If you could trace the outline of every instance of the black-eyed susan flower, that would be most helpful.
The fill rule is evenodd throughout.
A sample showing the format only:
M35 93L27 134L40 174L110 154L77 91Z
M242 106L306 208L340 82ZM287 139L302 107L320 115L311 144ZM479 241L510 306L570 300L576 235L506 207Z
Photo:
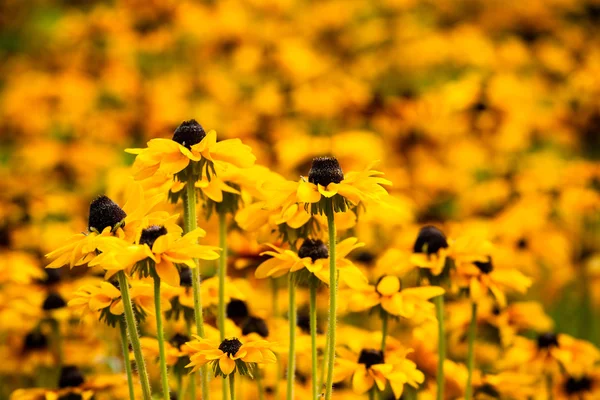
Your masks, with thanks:
M366 348L361 350L358 355L348 351L340 351L339 357L336 358L336 362L334 376L334 382L339 382L350 378L352 382L352 387L355 392L359 394L364 394L371 390L376 390L382 393L389 384L396 399L400 398L404 390L404 385L407 384L416 388L424 381L424 376L422 372L418 370L413 362L403 357L395 357L391 360L386 362L386 356L382 350Z
M437 296L443 295L445 292L443 288L436 286L427 286L408 288L403 288L401 278L391 275L386 275L381 277L375 285L364 285L360 286L352 285L352 289L344 292L344 297L349 298L349 309L356 312L370 309L379 306L381 311L395 317L400 317L411 319L417 316L421 318L426 317L433 318L434 305L429 300Z
M312 214L327 214L331 212L342 212L351 206L356 206L361 203L376 202L380 201L388 194L382 185L391 185L390 181L381 177L382 173L372 169L373 163L360 172L350 172L345 176L337 160L333 157L319 157L314 159L308 175L308 180L303 179L298 183L297 198L299 202L309 204Z
M437 277L445 270L447 261L448 249L449 246L446 238L442 231L433 226L425 226L420 230L413 246L413 253L410 259L413 264L419 267L429 270L433 277Z
M254 164L255 158L249 146L245 145L238 139L230 139L217 142L217 134L213 129L207 133L198 122L193 120L184 121L175 131L172 139L153 139L149 141L145 149L127 149L127 153L136 154L136 159L133 166L135 179L141 180L151 177L156 174L166 176L168 180L172 176L179 174L192 164L193 168L192 175L199 179L205 176L209 179L214 172L216 166L222 166L233 165L242 168L246 168ZM187 181L187 178L179 180Z
M258 266L255 272L255 276L260 279L271 277L275 278L290 273L296 273L299 281L306 282L314 277L319 281L329 284L329 252L327 247L320 239L306 239L300 247L298 253L271 245L267 245L274 249L261 253L271 257ZM364 245L355 238L347 238L336 245L336 266L340 273L340 280L345 281L353 280L366 282L366 279L360 270L346 257L351 251Z
M276 357L271 348L274 345L264 340L250 341L243 343L238 339L234 337L225 339L219 343L211 340L196 337L193 341L186 343L185 348L190 357L190 364L186 365L194 371L208 363L212 364L213 370L216 376L221 376L225 377L236 372L242 375L247 375L253 378L253 373L254 369L257 364L267 364L276 362Z

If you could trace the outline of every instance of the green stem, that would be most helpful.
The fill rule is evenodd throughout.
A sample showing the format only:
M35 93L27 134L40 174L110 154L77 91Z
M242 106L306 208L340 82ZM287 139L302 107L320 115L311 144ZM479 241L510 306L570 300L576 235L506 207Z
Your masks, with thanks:
M198 375L193 373L189 375L189 389L191 397L191 399L195 400L196 398L196 376ZM190 321L186 321L186 326L187 336L191 338L191 331L192 333L191 325Z
M437 400L444 400L444 388L445 384L444 373L444 364L446 356L446 342L444 322L444 298L442 294L433 299L436 307L436 311L438 322L438 354L437 377Z
M219 282L218 295L219 299L218 304L218 322L221 341L225 339L226 304L225 303L225 280L227 273L227 244L226 239L227 235L226 228L226 213L219 213L219 246L221 249L221 255L219 259L219 267L218 272ZM223 383L223 397L226 398L227 386L224 380Z
M124 271L119 271L117 275L123 303L125 318L129 335L129 340L132 346L142 389L143 399L146 400L151 400L151 390L145 362L143 357L140 340L139 338L137 325L129 292L128 281Z
M183 392L184 394L183 385L183 378L181 374L176 374L177 386L177 399L180 400L180 399L183 400Z
M219 246L221 249L221 255L219 259L219 287L218 294L219 298L218 309L218 321L221 341L225 339L225 286L225 280L227 273L227 258L226 227L226 213L219 213Z
M375 389L372 389L368 391L369 399L370 400L374 400L375 398Z
M381 351L385 353L388 328L388 314L384 312L382 316L382 334L381 347Z
M472 312L468 335L468 354L467 359L468 375L466 387L465 400L470 400L472 396L472 375L474 367L474 346L476 329L477 311L477 303L473 302L472 305Z
M275 278L270 280L271 284L272 294L272 313L274 318L276 318L280 315L279 306L279 281ZM276 379L274 391L274 399L279 400L280 393L280 389L281 371L282 367L279 356L276 364Z
M329 348L329 344L330 336L328 330L326 336L326 341L324 349L323 360L323 365L321 371L318 387L322 389L325 383L325 374L327 370L327 364Z
M435 308L438 322L438 359L437 382L437 400L444 400L444 387L445 383L444 378L444 362L446 359L446 330L444 327L444 295L434 297Z
M309 311L310 329L311 339L312 379L311 378L312 386L312 394L313 400L317 400L318 393L317 384L317 314L317 289L316 284L312 283L309 286L310 296Z
M546 375L546 383L547 399L549 400L553 400L553 380L551 372Z
M231 373L228 378L229 382L229 386L230 398L231 400L235 400L235 374L233 373Z
M289 340L288 363L287 388L287 400L291 400L294 399L294 384L295 376L296 354L295 345L297 321L296 302L296 288L290 273L289 275L289 317L288 315L289 323Z
M258 399L260 400L264 400L264 388L262 380L262 375L260 369L257 368L256 373L256 379L258 395Z
M170 400L169 392L168 373L166 361L166 355L164 339L163 320L161 306L161 281L156 271L153 272L154 290L154 296L155 312L157 331L157 337L159 349L159 357L161 378L163 397L166 400Z
M195 183L191 173L186 186L186 194L183 199L184 213L184 229L186 233L197 229L196 196ZM192 284L194 307L195 322L197 333L201 338L204 338L204 325L202 303L200 287L201 283L199 264L197 259L195 259L196 268L192 268ZM207 367L203 366L200 371L201 376L202 400L209 400L209 395L208 374ZM195 391L195 381L192 377L194 384Z
M126 323L122 319L119 323L119 328L121 341L124 360L124 365L128 381L129 395L129 400L135 400L135 395L133 377L130 359L129 358L129 352Z
M328 334L329 338L328 361L327 368L328 368L325 400L331 400L333 388L333 378L335 354L336 340L337 296L337 279L336 256L336 230L333 211L329 211L327 215L329 235L329 256L330 266L329 270L330 274L330 291L329 314L329 325Z

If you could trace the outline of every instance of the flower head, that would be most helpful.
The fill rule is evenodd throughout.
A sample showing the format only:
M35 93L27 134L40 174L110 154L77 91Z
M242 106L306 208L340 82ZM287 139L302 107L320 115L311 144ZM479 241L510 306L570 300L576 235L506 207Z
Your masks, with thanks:
M233 337L225 339L219 343L206 339L202 339L196 336L196 340L189 342L185 345L185 349L188 353L190 357L190 363L186 366L194 371L206 364L211 362L215 376L221 376L225 377L232 373L238 372L242 375L247 375L253 378L253 372L257 364L268 364L276 362L276 357L272 350L273 344L264 340L248 341L244 344L237 338Z

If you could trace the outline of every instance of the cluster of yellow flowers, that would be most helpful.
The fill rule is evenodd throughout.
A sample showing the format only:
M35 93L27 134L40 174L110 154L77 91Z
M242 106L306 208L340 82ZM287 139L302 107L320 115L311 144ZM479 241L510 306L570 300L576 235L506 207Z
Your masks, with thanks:
M600 234L600 47L598 43L600 4L597 0L535 0L527 2L388 0L373 2L355 0L95 1L8 1L0 6L0 88L0 351L0 400L155 399L278 399L595 400L600 396Z

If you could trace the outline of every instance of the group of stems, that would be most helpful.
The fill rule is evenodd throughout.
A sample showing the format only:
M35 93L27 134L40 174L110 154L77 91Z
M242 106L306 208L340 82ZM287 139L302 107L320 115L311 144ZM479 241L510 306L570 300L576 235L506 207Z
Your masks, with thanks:
M140 380L140 384L142 391L142 396L144 400L151 400L151 391L149 379L142 351L139 337L137 324L134 313L129 292L129 286L127 278L124 271L120 271L117 273L124 309L125 319L130 342L133 350L136 364Z

